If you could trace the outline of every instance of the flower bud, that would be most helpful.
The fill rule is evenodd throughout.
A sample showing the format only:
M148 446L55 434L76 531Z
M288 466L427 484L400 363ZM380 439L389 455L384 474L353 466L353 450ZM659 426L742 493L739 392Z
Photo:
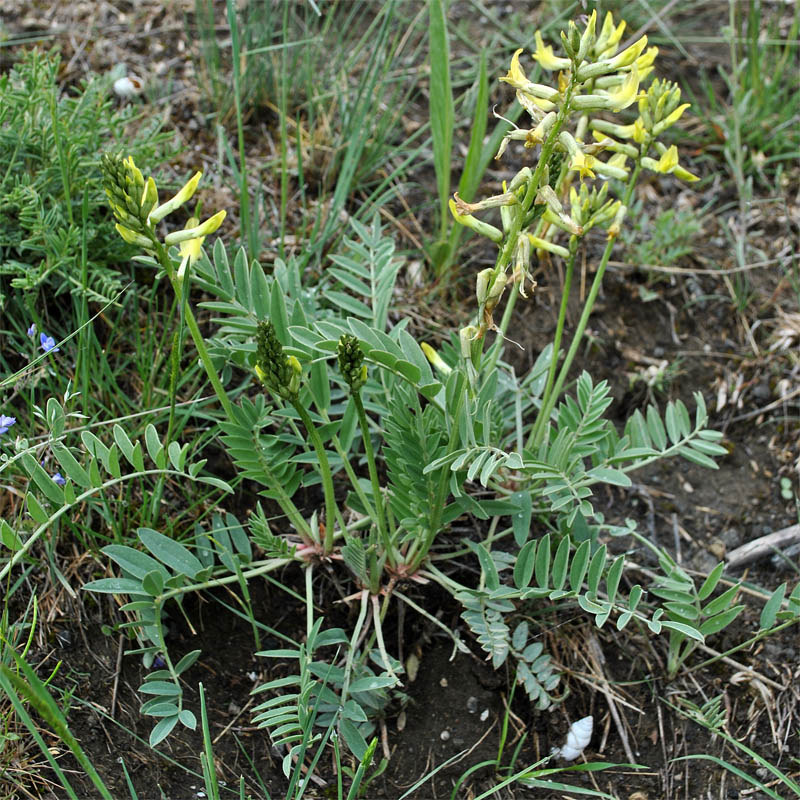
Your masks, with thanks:
M452 368L444 361L435 349L426 342L422 342L420 346L428 361L440 372L445 376L447 376L452 372Z

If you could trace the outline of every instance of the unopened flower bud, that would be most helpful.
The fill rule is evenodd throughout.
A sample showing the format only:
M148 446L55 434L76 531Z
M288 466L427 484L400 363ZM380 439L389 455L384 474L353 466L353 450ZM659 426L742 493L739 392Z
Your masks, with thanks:
M447 376L452 372L452 368L445 362L434 348L426 342L422 342L420 346L428 361L440 372L445 376Z

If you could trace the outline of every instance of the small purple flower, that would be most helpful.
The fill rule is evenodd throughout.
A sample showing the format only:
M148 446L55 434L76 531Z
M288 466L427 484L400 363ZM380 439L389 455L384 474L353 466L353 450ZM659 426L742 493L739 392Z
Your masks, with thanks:
M36 335L37 331L37 327L35 323L32 323L28 329L27 331L27 335L32 338Z
M60 348L55 346L55 341L53 337L48 337L43 331L40 335L40 346L42 350L46 353L52 352L54 353L60 351Z
M16 418L0 414L0 435L5 434L9 429L12 426L16 423Z
M166 664L166 660L159 654L157 654L154 659L152 666L157 669L165 668Z
M66 483L66 481L60 472L56 472L52 477L53 481L60 486L64 486Z

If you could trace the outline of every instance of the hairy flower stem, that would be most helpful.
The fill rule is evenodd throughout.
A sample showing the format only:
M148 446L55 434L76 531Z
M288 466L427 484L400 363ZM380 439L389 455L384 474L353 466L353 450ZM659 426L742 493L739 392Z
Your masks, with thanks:
M384 500L379 480L371 438L366 415L359 391L353 391L351 395L355 405L360 426L372 489L376 514L375 522L383 545L385 557L392 568L397 565L398 557L388 531L384 508Z
M550 395L544 398L537 420L528 442L529 447L536 447L541 443L549 419L556 401L561 392L578 349L580 345L592 311L601 287L604 274L615 243L615 237L608 239L582 312L568 351L555 384ZM639 157L636 162L628 181L622 202L624 206L629 206L632 194L641 169L641 161ZM553 359L557 359L557 351L554 350Z
M318 431L306 409L298 399L293 399L292 404L302 420L309 439L314 447L319 463L319 471L322 482L325 501L325 533L323 551L326 555L332 553L334 540L334 523L336 516L336 505L332 474L324 446Z

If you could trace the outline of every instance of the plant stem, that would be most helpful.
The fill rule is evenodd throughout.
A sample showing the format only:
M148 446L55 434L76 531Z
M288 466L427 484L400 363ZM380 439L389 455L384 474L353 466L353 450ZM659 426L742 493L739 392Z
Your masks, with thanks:
M319 463L319 471L323 487L326 508L325 523L324 554L332 553L334 538L334 523L336 516L336 508L334 488L331 470L324 446L318 431L307 411L298 399L293 399L292 404L302 420L308 435L314 447Z
M568 260L555 336L553 344L552 356L545 388L542 397L541 410L551 406L550 399L554 382L567 310L575 261L577 254L577 249L571 248L571 254ZM529 437L528 446L536 447L540 444L549 415L540 412Z
M223 386L205 345L204 339L200 331L187 299L185 306L185 323L189 330L201 361L217 397L229 420L235 421L232 405ZM158 261L167 274L176 297L180 299L182 297L183 289L170 256L165 246L154 237L154 247ZM187 275L184 284L188 291L189 279Z
M354 391L351 395L355 405L359 421L373 494L376 513L376 525L389 563L393 568L397 563L397 556L387 528L384 507L384 500L378 476L368 423L360 392Z
M551 394L543 404L539 412L539 417L545 420L540 426L537 418L538 441L540 441L548 419L558 397L559 397L580 344L602 284L603 277L615 243L615 238L613 237L607 241L596 273L568 351ZM628 207L636 181L641 170L641 160L637 159L634 169L631 174L623 197L622 204ZM558 356L554 351L553 358Z

